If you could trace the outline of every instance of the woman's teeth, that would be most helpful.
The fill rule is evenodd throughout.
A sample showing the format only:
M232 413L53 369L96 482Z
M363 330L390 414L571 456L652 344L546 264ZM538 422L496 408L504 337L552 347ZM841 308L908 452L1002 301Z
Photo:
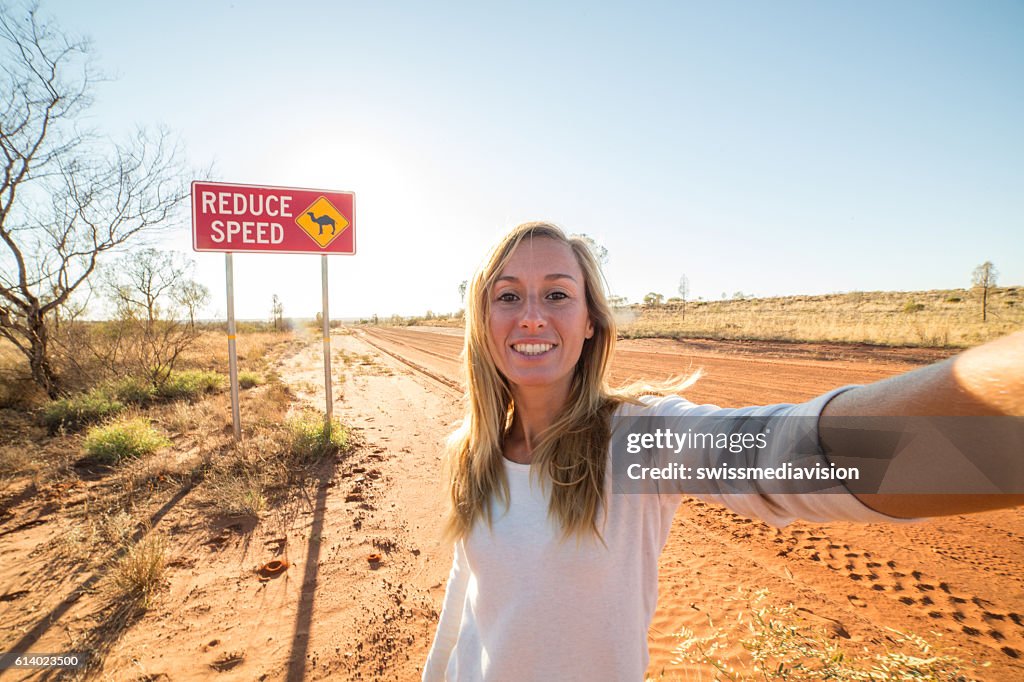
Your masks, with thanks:
M512 347L518 352L525 355L538 355L546 352L552 349L555 346L552 344L517 344Z

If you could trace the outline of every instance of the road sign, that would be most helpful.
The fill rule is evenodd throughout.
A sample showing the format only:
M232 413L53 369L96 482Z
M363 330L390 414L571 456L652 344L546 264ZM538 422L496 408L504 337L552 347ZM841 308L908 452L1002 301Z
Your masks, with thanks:
M196 181L192 183L193 244L195 251L281 253L355 254L355 193L310 189L260 186Z
M319 245L325 248L338 237L345 233L350 223L338 209L324 196L320 196L296 219L296 223Z

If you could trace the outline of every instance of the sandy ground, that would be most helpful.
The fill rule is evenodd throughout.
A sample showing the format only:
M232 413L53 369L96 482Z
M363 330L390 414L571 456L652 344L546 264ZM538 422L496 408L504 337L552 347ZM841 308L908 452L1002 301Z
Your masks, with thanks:
M48 550L59 527L50 521L63 505L74 504L75 490L22 500L3 499L0 531L0 650L69 651L84 647L105 659L97 678L139 680L221 680L418 679L441 605L452 550L439 539L444 503L440 459L444 439L460 415L458 361L460 338L449 332L386 329L333 335L335 413L356 432L361 445L352 455L327 463L296 502L267 514L259 523L206 522L186 491L154 511L155 522L173 541L168 588L147 613L122 613L102 596L102 568L55 565ZM1024 510L1011 510L910 525L796 524L780 531L695 500L681 506L661 562L660 601L650 632L651 676L711 679L708 673L671 664L676 631L735 621L749 592L767 587L774 603L794 602L806 619L829 626L851 649L884 647L890 628L918 633L969 663L980 680L1024 680ZM803 400L839 384L870 382L939 358L932 352L900 351L898 358L871 348L700 343L647 340L621 343L614 378L656 378L701 368L706 374L687 397L726 406ZM319 343L312 339L282 358L278 370L303 401L323 406L323 371ZM254 569L274 558L288 560L288 571L262 581ZM60 679L60 674L0 670L3 679Z

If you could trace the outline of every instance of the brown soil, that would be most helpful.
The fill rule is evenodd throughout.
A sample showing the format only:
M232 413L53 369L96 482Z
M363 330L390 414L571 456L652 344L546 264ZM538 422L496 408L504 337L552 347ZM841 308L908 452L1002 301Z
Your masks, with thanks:
M153 510L156 522L172 539L169 584L148 611L127 612L103 597L103 570L56 564L51 542L60 531L59 513L77 500L82 488L103 483L84 479L76 488L31 492L29 486L6 488L0 504L0 650L73 651L73 644L105 659L95 676L100 679L185 680L418 679L435 627L452 553L439 535L444 503L440 457L444 439L460 415L458 355L462 341L452 333L380 328L333 336L335 414L355 431L361 444L351 455L326 463L302 496L255 522L201 521L203 510L189 505L189 491ZM854 650L883 648L892 629L917 633L971 664L971 673L982 679L1015 680L1024 677L1024 510L1016 509L909 525L795 524L781 531L693 500L682 505L661 561L660 602L650 631L651 675L701 676L671 663L678 630L734 622L744 603L736 595L766 587L775 603L794 602L808 619L829 624ZM657 378L702 368L705 374L687 397L726 406L801 401L837 385L870 382L940 358L932 351L901 350L897 360L889 351L801 344L750 345L641 340L621 343L613 378ZM277 369L302 400L317 408L323 405L323 370L318 341L311 339L280 360ZM57 679L62 676L22 670L1 673L11 679ZM272 559L288 565L280 572L258 570Z

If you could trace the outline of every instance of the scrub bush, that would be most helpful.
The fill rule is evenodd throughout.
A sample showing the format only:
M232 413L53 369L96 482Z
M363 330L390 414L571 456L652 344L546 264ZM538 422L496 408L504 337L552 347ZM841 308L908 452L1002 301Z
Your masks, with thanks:
M86 436L84 446L86 453L95 460L106 463L114 464L124 459L148 455L163 447L170 445L170 441L152 427L147 418L137 417L91 428Z

